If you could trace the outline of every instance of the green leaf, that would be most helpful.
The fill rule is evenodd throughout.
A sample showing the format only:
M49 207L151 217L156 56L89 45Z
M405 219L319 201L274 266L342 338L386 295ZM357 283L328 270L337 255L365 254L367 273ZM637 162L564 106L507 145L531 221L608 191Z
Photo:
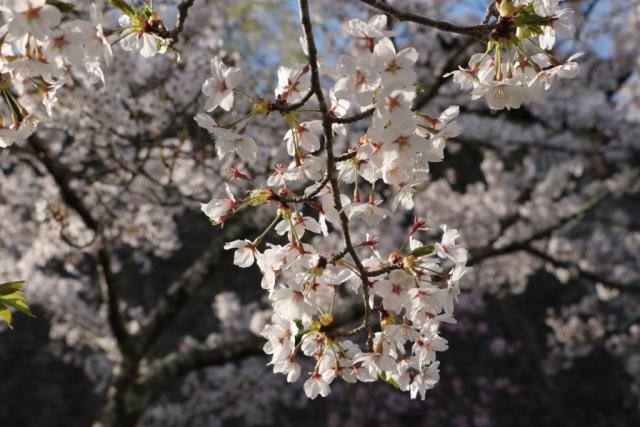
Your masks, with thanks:
M136 11L133 7L123 0L108 0L111 5L112 5L118 9L124 14L131 17L135 15Z
M72 11L75 7L76 6L72 4L67 2L56 0L47 0L46 3L56 7L57 8L63 13Z
M399 389L399 386L396 380L391 377L388 377L385 371L382 371L379 375L380 379L389 384L393 386L394 388Z
M13 281L15 282L11 282L0 284L0 296L4 295L8 295L14 293L18 291L24 286L26 282L24 281Z
M534 13L521 13L515 17L515 21L516 26L544 26L549 25L551 21L549 17L543 17L538 15Z
M26 315L31 316L29 317L34 317L32 313L23 296L17 293L11 295L10 298L4 297L4 296L0 298L0 302L6 305L14 308Z
M31 311L21 291L26 282L24 281L15 281L6 283L0 284L0 318L8 324L10 328L13 328L12 323L12 317L11 308L19 311L22 313L31 317L35 317Z
M11 329L13 329L12 322L12 316L11 312L8 307L3 304L0 301L0 316L8 325Z
M411 252L411 256L412 255L419 258L420 257L432 254L435 252L435 246L433 245L424 245L415 249Z

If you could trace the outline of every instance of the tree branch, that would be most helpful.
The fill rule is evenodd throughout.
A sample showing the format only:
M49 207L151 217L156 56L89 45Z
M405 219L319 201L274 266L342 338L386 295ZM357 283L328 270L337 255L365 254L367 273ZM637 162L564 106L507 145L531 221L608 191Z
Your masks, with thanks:
M368 345L370 350L372 346L373 332L370 326L369 287L369 282L366 271L353 246L351 239L349 227L349 220L344 211L340 197L340 190L337 176L336 159L333 149L333 135L332 124L334 119L329 113L320 82L317 53L309 11L308 0L299 0L300 18L303 30L307 43L309 64L311 71L311 85L319 104L322 115L322 119L327 159L327 174L333 192L334 206L339 215L346 250L352 258L363 283L364 322L368 331Z
M558 259L529 245L523 249L534 256L557 267L564 268L570 271L576 272L578 276L582 277L593 282L600 283L606 287L618 290L627 293L640 294L640 286L619 283L606 278L594 272L584 270L576 263Z
M141 323L140 332L134 336L137 343L140 356L144 355L171 323L188 300L205 284L207 279L219 264L222 253L224 240L237 236L247 228L243 223L228 224L224 230L224 234L216 236L190 267L185 270L181 277L172 283Z
M400 21L405 21L412 22L442 31L465 35L482 41L486 40L490 32L496 28L496 24L485 24L469 26L462 26L445 21L435 20L424 16L402 11L394 7L379 0L359 0L359 1L390 15Z
M101 278L101 294L108 308L108 318L111 330L115 337L122 352L128 354L132 353L132 345L118 306L120 300L111 266L111 257L106 247L106 243L101 235L100 225L78 194L73 190L70 184L71 178L70 174L66 167L51 154L45 142L35 134L27 139L37 158L52 177L57 185L65 204L77 213L87 228L93 231L97 237L97 263Z
M530 245L534 241L549 237L555 231L559 229L573 220L578 218L598 206L610 197L612 193L604 191L586 202L572 213L560 219L556 222L535 232L528 238L511 243L502 247L496 248L489 247L485 248L470 249L470 257L467 265L477 264L485 259L527 249Z
M152 363L148 368L148 372L137 381L136 387L142 387L151 402L175 381L193 371L204 368L232 362L242 358L261 355L263 343L259 337L252 335L248 335L226 341L213 348L200 346L184 351L176 351Z

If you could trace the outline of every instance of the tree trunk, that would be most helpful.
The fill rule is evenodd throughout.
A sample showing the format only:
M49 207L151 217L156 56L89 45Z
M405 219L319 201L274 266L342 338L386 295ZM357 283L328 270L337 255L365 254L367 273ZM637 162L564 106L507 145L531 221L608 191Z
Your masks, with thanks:
M101 420L94 425L94 427L134 427L143 414L146 407L149 402L150 398L144 390L136 386L138 367L139 364L125 361L114 368L114 373L113 380L108 390L105 405L101 416Z

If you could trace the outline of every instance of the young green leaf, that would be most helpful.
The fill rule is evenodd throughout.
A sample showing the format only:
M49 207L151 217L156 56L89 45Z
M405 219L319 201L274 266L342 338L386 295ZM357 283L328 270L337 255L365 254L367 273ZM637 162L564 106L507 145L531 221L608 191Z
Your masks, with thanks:
M0 296L7 295L17 292L27 283L24 281L15 281L13 282L9 282L1 284L0 285Z
M133 7L123 0L109 0L110 4L117 8L124 14L131 17L135 15L136 13L135 9Z
M0 302L0 316L8 325L11 329L13 329L12 322L12 316L11 312L7 306Z
M420 257L432 254L435 252L435 246L433 245L424 245L414 249L411 253L411 255L412 255L419 258Z
M75 7L76 6L72 4L67 2L56 0L47 0L46 3L55 7L59 9L63 13L72 11Z
M11 308L15 309L28 316L34 317L21 291L26 282L22 281L16 281L0 284L0 316L12 329L12 317Z

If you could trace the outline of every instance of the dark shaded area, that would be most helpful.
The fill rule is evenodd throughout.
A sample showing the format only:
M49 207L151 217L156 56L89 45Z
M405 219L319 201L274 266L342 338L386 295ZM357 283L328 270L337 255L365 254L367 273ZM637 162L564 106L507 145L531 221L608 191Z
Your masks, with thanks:
M0 334L0 426L41 426L52 427L83 426L91 425L98 415L102 398L94 394L92 384L80 368L57 359L51 352L48 336L50 324L43 310L37 306L33 306L35 318L29 318L19 315L15 316L14 331L6 331Z
M452 349L441 355L441 381L428 395L426 402L414 401L383 383L332 386L332 393L327 400L310 401L306 408L275 410L275 426L358 426L362 425L393 426L523 426L625 426L640 425L636 402L629 392L629 379L619 361L603 350L596 350L586 358L578 359L572 368L555 375L545 375L542 364L547 351L544 338L548 331L544 321L547 308L573 302L582 294L580 284L562 285L551 275L541 272L532 277L525 293L503 298L485 297L480 307L462 307L458 325L448 328L444 333ZM0 389L0 420L11 420L11 425L30 427L66 426L90 426L101 406L101 398L93 393L91 384L80 369L55 359L48 347L48 321L40 309L37 320L16 316L16 331L0 333L0 374L3 379ZM216 290L208 289L190 304L187 317L182 315L168 341L177 340L183 331L202 328L211 317L210 303ZM255 281L243 271L229 270L211 281L230 286L244 287ZM224 425L245 426L242 420L230 421Z

